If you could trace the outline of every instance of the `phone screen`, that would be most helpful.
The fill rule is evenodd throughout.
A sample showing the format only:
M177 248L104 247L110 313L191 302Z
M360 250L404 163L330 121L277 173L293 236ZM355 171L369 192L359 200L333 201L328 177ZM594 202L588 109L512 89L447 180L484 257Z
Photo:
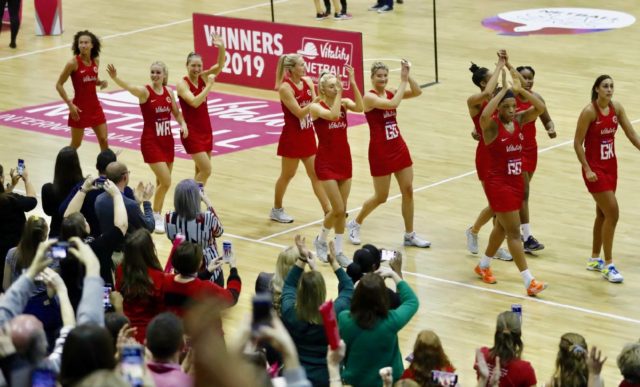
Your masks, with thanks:
M270 293L260 293L255 295L253 299L253 313L252 328L255 332L261 326L266 325L270 325L271 321L272 297Z
M31 387L56 387L56 375L53 370L45 369L33 369L31 376Z
M94 186L99 189L104 189L104 184L106 180L106 177L102 177L102 176L94 180Z
M23 159L18 159L18 163L17 170L18 175L22 175L24 171L25 164Z
M65 242L57 242L51 246L48 254L50 258L55 259L65 259L67 256L69 244Z
M144 348L140 345L135 344L131 345L126 345L122 347L121 362L121 370L124 378L131 386L136 387L143 385L144 365Z
M381 253L381 261L389 261L395 258L397 254L398 253L394 250L380 249Z
M111 287L109 286L104 286L103 289L103 304L105 311L110 309L112 306L110 300Z
M434 370L430 372L432 377L432 382L444 387L449 386L456 386L458 379L458 374L442 371L438 371Z

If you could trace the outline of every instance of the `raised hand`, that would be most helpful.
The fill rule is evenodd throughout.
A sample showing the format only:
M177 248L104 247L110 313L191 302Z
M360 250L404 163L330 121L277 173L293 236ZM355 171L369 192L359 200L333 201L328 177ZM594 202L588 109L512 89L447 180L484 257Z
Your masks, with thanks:
M114 65L112 64L108 64L106 70L109 76L113 79L117 78L117 71Z
M215 34L215 32L212 32L211 36L212 38L212 42L215 47L224 47L224 42L221 37L220 35Z
M592 347L587 358L587 366L590 374L595 375L600 375L601 371L604 364L608 358L606 356L603 360L601 351L594 346Z
M517 70L512 68L510 71L511 76L513 81L512 89L514 93L520 93L523 89L522 84L520 78L517 73Z
M120 193L120 192L117 186L111 181L112 180L106 179L103 185L103 189L112 197L116 196L115 195Z

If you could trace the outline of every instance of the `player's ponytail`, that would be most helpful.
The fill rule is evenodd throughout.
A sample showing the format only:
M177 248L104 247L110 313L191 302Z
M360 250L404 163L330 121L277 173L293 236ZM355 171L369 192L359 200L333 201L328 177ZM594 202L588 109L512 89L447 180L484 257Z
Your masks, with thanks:
M289 71L295 66L296 62L301 56L297 54L283 54L278 60L276 74L276 85L275 83L276 90L282 84L284 77L285 70Z

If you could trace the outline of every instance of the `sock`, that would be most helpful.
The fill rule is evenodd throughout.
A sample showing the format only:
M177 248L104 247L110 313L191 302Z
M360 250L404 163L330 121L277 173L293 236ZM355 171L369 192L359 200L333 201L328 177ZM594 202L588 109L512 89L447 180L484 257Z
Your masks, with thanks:
M472 225L468 230L470 231L470 233L476 236L478 235L478 232L474 232L473 227Z
M524 282L525 287L528 288L531 282L534 278L530 272L530 271L528 268L520 273Z
M598 257L591 257L590 256L589 261L598 261L602 258Z
M335 237L335 246L336 254L343 252L343 240L344 234L336 234Z
M320 232L318 240L326 242L328 237L328 235L330 231L330 229L327 229L324 227L321 228L321 234Z
M484 253L480 260L479 266L484 269L490 267L491 259L491 257L489 257L485 254Z
M526 223L528 224L522 224L521 227L522 232L524 241L527 241L529 237L530 235L531 237L531 231L530 224Z
M415 231L408 233L405 232L405 239L410 239L414 237L415 235Z

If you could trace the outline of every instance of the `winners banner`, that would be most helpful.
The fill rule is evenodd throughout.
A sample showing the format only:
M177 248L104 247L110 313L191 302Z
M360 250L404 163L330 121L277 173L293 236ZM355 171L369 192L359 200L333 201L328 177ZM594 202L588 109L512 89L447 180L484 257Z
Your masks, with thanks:
M225 45L226 50L225 67L215 81L257 88L274 90L275 86L277 63L280 56L284 54L295 53L302 55L305 61L306 73L316 85L320 73L327 72L335 74L341 79L345 97L353 97L345 65L351 65L354 69L357 85L363 92L363 58L361 33L337 30L225 17L193 13L194 45L196 52L202 55L204 68L212 66L217 60L217 49L213 44L212 34L220 35Z

